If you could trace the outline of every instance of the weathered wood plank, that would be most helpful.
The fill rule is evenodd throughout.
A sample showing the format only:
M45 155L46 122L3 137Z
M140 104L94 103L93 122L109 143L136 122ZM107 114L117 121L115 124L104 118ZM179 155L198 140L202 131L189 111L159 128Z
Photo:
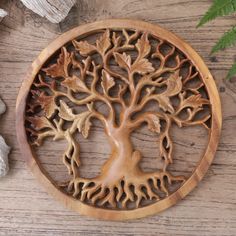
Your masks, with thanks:
M37 236L50 235L162 235L207 235L232 236L236 235L236 187L235 183L236 175L236 140L235 136L236 122L236 80L227 83L224 78L235 57L235 49L229 49L213 57L209 56L210 48L224 31L235 23L234 17L228 17L222 18L199 29L194 28L199 19L211 4L210 0L193 1L181 0L160 1L148 0L102 0L80 0L65 20L57 25L52 24L29 11L17 1L2 0L0 4L0 8L4 8L9 12L9 16L3 19L0 29L0 94L8 106L7 113L1 118L0 129L7 142L13 149L10 156L10 174L0 181L0 235L33 235ZM223 126L221 140L215 160L207 175L197 189L175 206L160 214L155 216L128 222L118 222L100 221L79 215L66 209L49 196L30 173L21 157L16 139L14 126L15 120L15 102L20 85L28 66L41 50L58 35L71 28L83 23L112 17L116 18L121 17L145 20L152 23L157 23L175 33L190 43L205 60L215 78L221 95L223 112ZM188 139L183 137L183 141L179 141L175 146L188 156L192 149L196 154L201 146L197 136L194 145ZM134 136L145 144L148 156L153 159L151 145L152 139L148 136L143 136L138 133ZM91 164L93 160L88 157L97 157L102 159L109 151L105 148L97 155L88 152L84 154L84 158L88 158ZM183 163L180 154L178 158L179 164ZM50 160L46 160L46 164L51 164ZM148 160L144 164L150 167ZM97 127L98 131L102 132L101 127ZM95 171L95 165L90 168ZM58 171L54 167L52 171Z

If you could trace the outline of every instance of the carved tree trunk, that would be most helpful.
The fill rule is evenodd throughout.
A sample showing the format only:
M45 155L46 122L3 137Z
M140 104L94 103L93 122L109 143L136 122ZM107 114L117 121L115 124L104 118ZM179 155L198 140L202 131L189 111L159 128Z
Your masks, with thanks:
M113 132L107 132L108 137L111 144L112 150L110 157L104 165L102 169L101 176L110 182L115 182L124 177L133 176L137 175L141 173L141 171L138 166L138 163L140 159L140 154L139 152L134 150L130 137L131 132L125 127L121 128L113 129Z

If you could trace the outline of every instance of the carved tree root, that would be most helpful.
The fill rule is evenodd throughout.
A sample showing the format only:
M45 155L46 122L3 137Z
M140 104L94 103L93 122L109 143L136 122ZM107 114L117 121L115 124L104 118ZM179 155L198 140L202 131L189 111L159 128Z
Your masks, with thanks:
M105 206L103 205L108 204L113 208L117 208L120 202L122 208L127 208L127 202L134 202L137 209L139 207L142 199L151 200L155 200L157 201L161 199L160 193L165 195L161 197L165 197L169 195L167 184L171 184L173 182L185 182L185 176L173 176L167 172L162 172L160 173L156 172L154 173L144 173L140 176L126 176L114 182L110 183L104 183L104 179L98 178L91 179L77 178L69 183L68 188L70 192L72 192L74 197L79 198L83 202L87 200L93 205Z

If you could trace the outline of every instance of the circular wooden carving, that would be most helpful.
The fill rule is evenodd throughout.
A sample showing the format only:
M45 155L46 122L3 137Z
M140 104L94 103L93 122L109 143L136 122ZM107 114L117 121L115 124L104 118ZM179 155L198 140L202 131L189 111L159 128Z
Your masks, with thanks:
M17 131L19 143L23 154L32 170L40 180L55 197L63 202L69 207L81 213L99 218L113 220L119 220L142 217L156 213L169 207L188 194L202 178L213 159L216 150L221 128L221 112L219 97L213 78L202 60L190 46L174 35L158 26L138 21L128 20L105 20L76 28L64 34L57 39L42 52L32 65L20 91L17 102ZM180 129L185 126L203 126L209 135L208 144L204 154L190 176L180 175L175 175L168 170L175 160L171 135L172 125L177 125ZM99 120L103 126L111 147L111 155L101 168L100 174L93 178L84 178L80 173L81 166L78 133L81 133L80 138L89 139L90 130L95 120ZM68 145L64 153L58 154L68 171L69 181L61 183L54 181L43 168L34 151L36 146L43 149L43 141L47 138L51 138L51 142L66 140ZM158 158L162 159L163 164L159 171L151 172L144 172L139 164L142 157L142 147L135 149L130 139L131 133L142 125L146 125L151 132L155 133L159 142L159 154ZM107 109L101 110L99 104L103 104Z

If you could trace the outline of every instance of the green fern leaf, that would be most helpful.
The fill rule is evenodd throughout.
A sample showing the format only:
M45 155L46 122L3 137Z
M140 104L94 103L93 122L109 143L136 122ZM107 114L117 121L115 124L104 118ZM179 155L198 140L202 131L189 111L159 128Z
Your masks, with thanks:
M236 26L234 27L229 31L224 34L218 41L212 49L211 54L212 54L220 50L222 50L229 47L234 45L235 43L236 45Z
M223 16L228 15L236 11L236 0L214 0L214 2L207 12L206 13L201 19L197 27L199 27L208 22L214 19L219 16Z
M236 62L235 62L229 71L227 75L226 79L231 79L235 74L236 76Z

